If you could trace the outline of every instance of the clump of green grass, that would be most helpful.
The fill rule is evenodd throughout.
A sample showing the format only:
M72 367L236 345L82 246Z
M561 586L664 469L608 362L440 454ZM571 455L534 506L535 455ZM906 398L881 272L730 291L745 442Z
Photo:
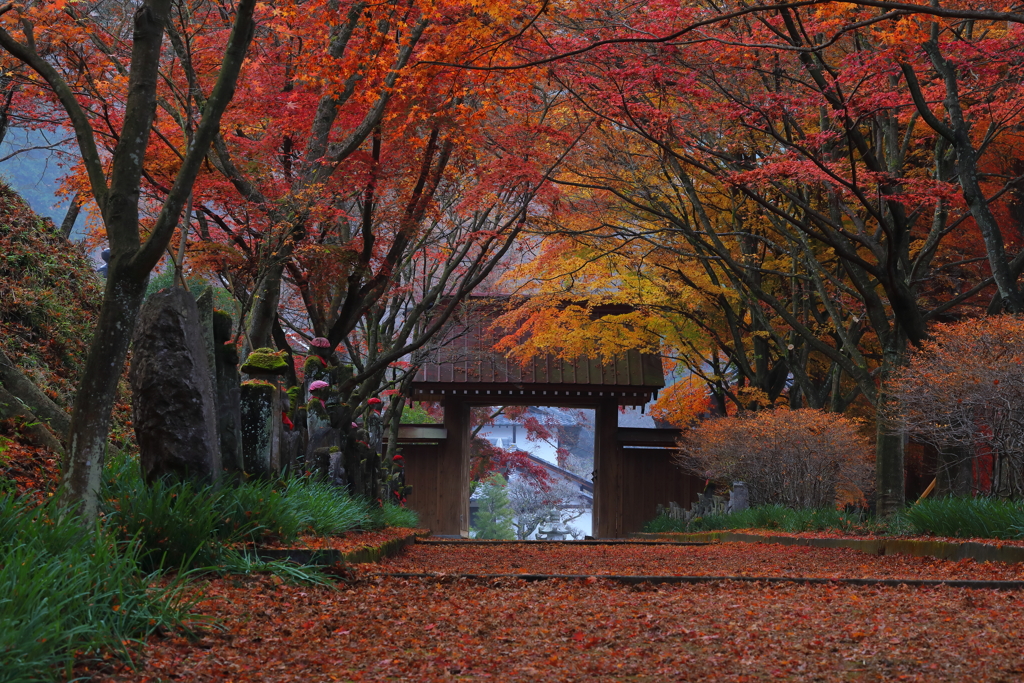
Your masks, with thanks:
M875 519L861 512L849 512L827 508L795 510L778 505L765 505L734 513L693 519L689 524L662 515L645 524L645 532L692 532L739 529L763 529L790 532L813 531L836 531L849 534L924 535L964 538L1024 539L1024 502L980 497L948 497L924 500L887 519Z
M947 497L925 500L910 508L904 514L914 533L951 537L1007 539L1024 538L1024 501L1011 501L993 498Z
M303 525L311 533L321 535L336 535L355 529L370 528L373 524L370 504L365 500L351 496L328 483L310 478L298 478L290 481L285 485L284 494L302 518Z
M345 491L327 483L306 477L278 480L251 480L219 487L199 486L186 482L144 484L135 459L116 455L109 468L103 498L107 525L116 531L123 542L137 538L141 548L139 559L143 569L212 567L227 562L228 548L242 543L293 542L301 535L335 535L354 530L387 527L415 527L418 523L416 512L390 503L379 506L350 495Z
M130 647L158 630L180 627L188 616L190 604L181 599L178 585L160 588L152 585L152 576L139 572L140 542L117 543L100 527L87 534L75 516L59 517L53 504L33 508L27 499L1 495L0 504L0 682L68 680L73 664L105 649L129 657Z
M666 515L660 515L646 524L645 532L691 532L738 529L764 529L791 532L835 530L847 533L864 533L877 530L877 525L859 512L849 512L832 508L800 509L796 510L777 504L768 504L733 513L694 518L688 525L685 521L671 519Z
M418 514L414 510L389 502L385 502L381 507L371 508L371 523L373 528L393 527L402 528L417 528L419 524Z

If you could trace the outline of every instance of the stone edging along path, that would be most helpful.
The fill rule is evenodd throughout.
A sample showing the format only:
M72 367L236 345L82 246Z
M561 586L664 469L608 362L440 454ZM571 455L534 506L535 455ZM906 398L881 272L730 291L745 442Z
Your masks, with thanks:
M905 554L917 557L931 557L947 560L971 559L978 561L1017 563L1024 562L1024 547L991 543L918 540L891 538L867 539L799 537L723 531L695 533L637 533L630 536L642 540L670 540L680 542L727 542L766 543L827 548L848 548L874 555L886 555Z
M400 554L404 548L415 542L418 537L428 535L429 532L418 532L387 541L377 546L367 546L351 551L344 551L333 549L276 548L275 549L257 548L253 551L260 560L282 560L304 565L327 566L338 564L372 563Z

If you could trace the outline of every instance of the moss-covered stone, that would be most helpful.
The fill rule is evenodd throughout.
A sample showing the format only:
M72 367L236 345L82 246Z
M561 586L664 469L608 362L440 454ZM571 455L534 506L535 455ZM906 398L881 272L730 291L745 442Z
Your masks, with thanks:
M352 365L348 364L344 364L331 369L332 383L341 386L354 376L354 369Z
M294 411L299 407L302 400L302 388L298 386L293 386L286 391L289 401L289 411Z
M277 388L274 384L265 380L255 379L242 382L240 386L247 387L252 387L251 391L256 391L260 388L269 393L272 393Z
M303 370L306 375L313 373L320 373L326 370L326 366L324 360L315 355L310 355L306 357L303 367Z
M273 376L286 374L288 366L285 354L281 352L276 352L268 348L259 348L250 353L244 364L240 368L243 373L255 376Z

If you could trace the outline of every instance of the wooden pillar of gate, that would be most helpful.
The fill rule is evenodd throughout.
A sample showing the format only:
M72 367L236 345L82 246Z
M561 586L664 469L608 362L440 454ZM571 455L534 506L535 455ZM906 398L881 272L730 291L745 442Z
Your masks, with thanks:
M458 397L450 396L444 399L444 426L447 431L447 437L442 447L438 464L436 511L436 524L432 530L433 535L469 537L469 406Z
M617 442L618 424L618 407L615 398L603 400L595 409L594 488L593 537L598 538L619 538L624 536L622 512L622 453Z

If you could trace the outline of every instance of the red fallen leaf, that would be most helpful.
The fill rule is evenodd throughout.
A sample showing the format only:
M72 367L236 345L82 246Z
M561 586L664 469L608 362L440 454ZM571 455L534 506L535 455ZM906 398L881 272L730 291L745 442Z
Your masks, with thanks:
M581 631L577 631L572 637L576 642L582 642L584 639L584 635Z
M424 625L424 630L433 630L436 626L436 624L432 623L425 626Z

